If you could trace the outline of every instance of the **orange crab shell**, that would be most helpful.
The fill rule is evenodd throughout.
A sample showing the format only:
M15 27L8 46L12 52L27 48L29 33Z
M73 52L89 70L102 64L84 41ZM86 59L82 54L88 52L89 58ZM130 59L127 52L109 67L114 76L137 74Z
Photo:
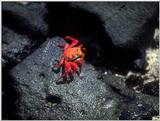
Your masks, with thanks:
M68 48L64 51L64 56L65 60L72 61L77 60L75 59L83 60L84 58L85 53L84 55L84 53L86 49L83 47L81 46L83 45L78 45L80 46Z
M66 43L64 46L60 46L58 47L62 47L64 48L64 52L58 64L54 65L53 68L58 67L62 65L64 66L64 71L66 72L62 73L62 74L60 78L56 80L59 80L64 77L67 77L68 74L70 77L78 70L78 66L79 67L81 71L81 68L83 61L85 55L86 49L83 45L84 44L80 44L79 40L76 39L72 37L68 36L67 37L66 35L65 40L67 40L71 42L70 44Z

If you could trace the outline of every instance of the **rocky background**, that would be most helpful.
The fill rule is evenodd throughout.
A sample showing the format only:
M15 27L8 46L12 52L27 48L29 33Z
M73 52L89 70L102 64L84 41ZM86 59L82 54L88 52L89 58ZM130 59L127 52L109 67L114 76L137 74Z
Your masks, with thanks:
M35 2L2 2L2 119L62 119L84 119L105 120L109 119L113 120L122 119L134 120L157 119L159 112L159 64L158 60L159 50L159 4L155 2L113 2L49 2L45 3ZM64 51L56 46L65 43L64 38L67 34L80 40L86 46L87 50L82 70L81 76L75 74L73 79L69 80L63 80L62 83L56 83L56 79L60 76L62 70L52 70L51 66L57 62Z

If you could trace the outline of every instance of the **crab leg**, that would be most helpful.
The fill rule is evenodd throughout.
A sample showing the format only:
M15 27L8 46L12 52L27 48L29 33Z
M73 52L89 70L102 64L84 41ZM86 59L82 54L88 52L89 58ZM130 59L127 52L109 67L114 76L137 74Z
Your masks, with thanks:
M64 62L64 67L65 73L60 76L61 77L57 79L57 81L61 79L62 78L63 78L68 74L71 72L71 68L70 63L69 63L65 61Z
M76 60L76 64L80 67L79 68L81 74L82 66L83 61L81 60Z
M53 68L54 68L58 67L62 65L64 61L64 57L62 56L58 64L53 65L52 69Z
M73 47L78 44L79 41L76 39L72 37L68 36L66 36L65 39L67 40L71 40L72 42L69 46L69 47Z
M74 76L73 75L78 69L78 67L76 63L72 63L70 64L73 71L71 72L70 76Z

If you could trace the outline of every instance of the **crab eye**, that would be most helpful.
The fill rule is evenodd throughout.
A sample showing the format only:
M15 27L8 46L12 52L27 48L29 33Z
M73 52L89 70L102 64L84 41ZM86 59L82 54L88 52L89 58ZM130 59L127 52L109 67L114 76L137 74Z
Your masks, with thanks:
M81 57L81 55L76 55L76 57L77 59Z
M78 59L82 56L81 55L77 55L79 54L75 55L74 56L74 60Z

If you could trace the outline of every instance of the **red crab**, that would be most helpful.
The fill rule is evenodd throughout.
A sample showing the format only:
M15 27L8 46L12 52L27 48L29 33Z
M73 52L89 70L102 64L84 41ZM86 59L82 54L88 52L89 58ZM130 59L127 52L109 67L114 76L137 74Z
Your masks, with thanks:
M66 40L70 41L72 43L68 44L70 43L66 43L64 46L60 46L58 47L63 47L64 49L63 55L62 56L58 64L54 65L53 68L62 66L63 64L64 70L66 72L62 73L62 74L60 78L58 80L62 78L67 77L68 74L70 78L71 77L72 77L75 72L77 72L78 68L79 67L81 71L81 68L83 61L85 55L86 49L83 45L84 44L80 44L79 40L76 39L72 37L68 36L66 36L65 39Z

